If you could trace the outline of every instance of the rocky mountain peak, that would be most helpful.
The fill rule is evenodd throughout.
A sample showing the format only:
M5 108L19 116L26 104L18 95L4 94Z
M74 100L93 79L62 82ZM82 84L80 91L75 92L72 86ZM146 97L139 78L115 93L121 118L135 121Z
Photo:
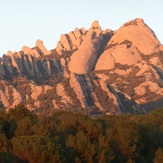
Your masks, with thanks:
M7 56L12 56L12 51L10 50L7 51Z
M94 20L91 26L92 29L101 29L101 27L98 21L99 20L95 20L95 22Z
M117 30L115 35L112 38L109 43L110 44L117 43L119 44L125 40L127 40L131 42L135 47L137 47L140 52L145 55L151 55L151 54L159 51L160 42L159 41L156 37L153 31L144 23L143 19L139 18L128 22L123 25Z
M139 24L145 25L144 20L141 18L137 18L133 20L131 20L127 22L123 25L121 26L131 26L129 25L134 26L141 25Z
M111 69L115 68L116 62L117 64L126 65L134 65L143 60L144 57L153 55L155 53L159 53L160 51L161 45L159 41L150 28L144 23L143 19L139 18L130 21L121 26L113 35L108 43L104 52L100 57L96 65L96 70Z
M152 30L147 26L141 18L137 18L122 25L118 30L114 31L110 29L103 30L96 19L89 29L81 28L76 28L68 33L61 35L56 47L51 50L47 50L42 41L37 39L35 47L31 48L27 46L23 46L21 51L13 53L9 51L0 58L0 99L3 107L8 109L13 106L19 103L23 103L31 110L38 112L44 112L49 113L57 109L68 110L77 110L82 112L86 112L90 114L110 114L133 113L141 113L146 111L141 106L146 106L152 101L155 103L159 102L163 95L163 61L162 57L163 53L162 46Z

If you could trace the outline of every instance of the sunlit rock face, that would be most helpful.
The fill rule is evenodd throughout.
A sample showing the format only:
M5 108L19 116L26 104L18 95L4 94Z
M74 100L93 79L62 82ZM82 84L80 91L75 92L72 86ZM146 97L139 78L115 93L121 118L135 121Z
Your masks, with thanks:
M142 19L138 18L138 19L133 20L126 23L117 30L108 43L108 44L105 51L101 56L97 63L96 68L96 70L111 69L115 68L115 63L118 63L124 65L134 65L140 61L141 61L143 56L150 55L157 53L160 51L160 46L161 46L159 41L156 37L151 29L146 25Z
M27 46L23 46L19 52L15 52L9 51L0 58L0 100L2 108L9 109L17 104L22 103L35 112L49 114L58 109L62 110L77 111L89 114L111 114L134 113L142 113L146 112L145 107L149 105L153 107L158 106L163 107L160 101L163 96L163 47L151 29L146 25L142 19L138 18L130 21L121 26L117 31L112 31L110 28L103 30L96 19L92 24L89 29L81 28L75 28L67 34L61 34L60 38L56 46L52 50L47 50L42 41L37 39L35 46L31 48Z
M107 82L114 85L118 89L125 94L136 100L137 103L142 104L148 103L152 97L152 92L155 93L154 101L161 98L163 89L162 88L163 61L161 58L162 56L162 46L152 30L146 25L142 19L138 18L138 19L133 20L126 23L117 30L116 30L106 46L105 51L101 55L98 60L95 69L97 72L106 71L103 73L108 75L102 75L102 72L97 75L103 79L108 81Z
M91 26L87 33L83 39L83 40L80 46L77 51L73 53L70 59L69 68L70 71L74 73L81 74L86 74L90 72L94 65L97 58L97 53L100 48L100 43L102 40L102 31L100 26L98 22L99 21L94 21Z
M39 40L36 41L36 47L38 47L44 55L49 55L51 52L47 50L43 43L43 41L39 39Z
M139 18L134 20L133 20L126 23L117 30L114 35L111 39L109 43L110 44L118 43L119 44L126 40L127 42L127 40L132 43L132 45L136 47L140 52L141 53L145 55L150 55L154 53L159 51L160 43L158 39L156 37L152 30L144 23L143 19Z
M79 74L84 74L89 73L91 69L95 63L97 56L97 52L100 46L100 42L99 37L94 36L94 33L88 32L86 37L84 39L79 49L75 52L73 54L70 59L69 68L70 71Z

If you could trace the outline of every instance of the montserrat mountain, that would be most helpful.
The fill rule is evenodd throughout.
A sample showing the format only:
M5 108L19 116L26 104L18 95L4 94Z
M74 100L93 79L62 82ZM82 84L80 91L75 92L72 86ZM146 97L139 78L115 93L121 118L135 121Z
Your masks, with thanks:
M126 23L117 30L114 31L108 28L104 30L100 26L98 20L94 21L89 29L81 28L76 28L67 34L62 34L59 41L54 49L48 51L41 40L36 40L36 45L32 48L25 46L18 52L14 52L9 51L0 58L0 94L1 108L8 110L20 103L24 104L29 110L39 113L49 114L57 110L63 110L86 113L90 115L103 114L142 113L148 112L148 108L153 109L157 107L161 107L163 94L163 47L153 32L144 22L142 18L137 18Z

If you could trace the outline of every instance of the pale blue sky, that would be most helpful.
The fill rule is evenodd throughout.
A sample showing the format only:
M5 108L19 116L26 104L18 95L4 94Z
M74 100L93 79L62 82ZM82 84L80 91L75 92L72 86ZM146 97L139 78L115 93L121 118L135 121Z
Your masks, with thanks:
M143 18L146 24L148 24L153 30L162 44L163 42L163 0L79 0L81 1L75 0L0 0L0 56L7 52L7 50L20 51L23 45L34 47L37 39L41 39L44 43L47 49L54 49L59 38L62 33L67 33L71 31L76 27L84 27L88 29L93 21L94 20L98 20L102 28L103 29L110 28L113 30L117 29L126 22L132 19L139 17Z

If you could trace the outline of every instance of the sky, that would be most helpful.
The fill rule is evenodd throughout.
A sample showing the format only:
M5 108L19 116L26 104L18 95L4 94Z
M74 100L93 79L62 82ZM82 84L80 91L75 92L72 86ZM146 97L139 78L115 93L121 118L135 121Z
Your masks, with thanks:
M91 25L94 20L98 20L103 30L109 28L113 30L116 30L126 22L133 19L138 18L143 18L145 22L155 33L160 42L163 43L163 0L79 0L81 1L75 0L0 0L0 56L7 53L8 50L11 50L12 52L21 50L23 46L34 47L36 40L41 39L48 50L56 48L57 41L59 41L61 34L68 33L76 28L75 27L88 29Z

